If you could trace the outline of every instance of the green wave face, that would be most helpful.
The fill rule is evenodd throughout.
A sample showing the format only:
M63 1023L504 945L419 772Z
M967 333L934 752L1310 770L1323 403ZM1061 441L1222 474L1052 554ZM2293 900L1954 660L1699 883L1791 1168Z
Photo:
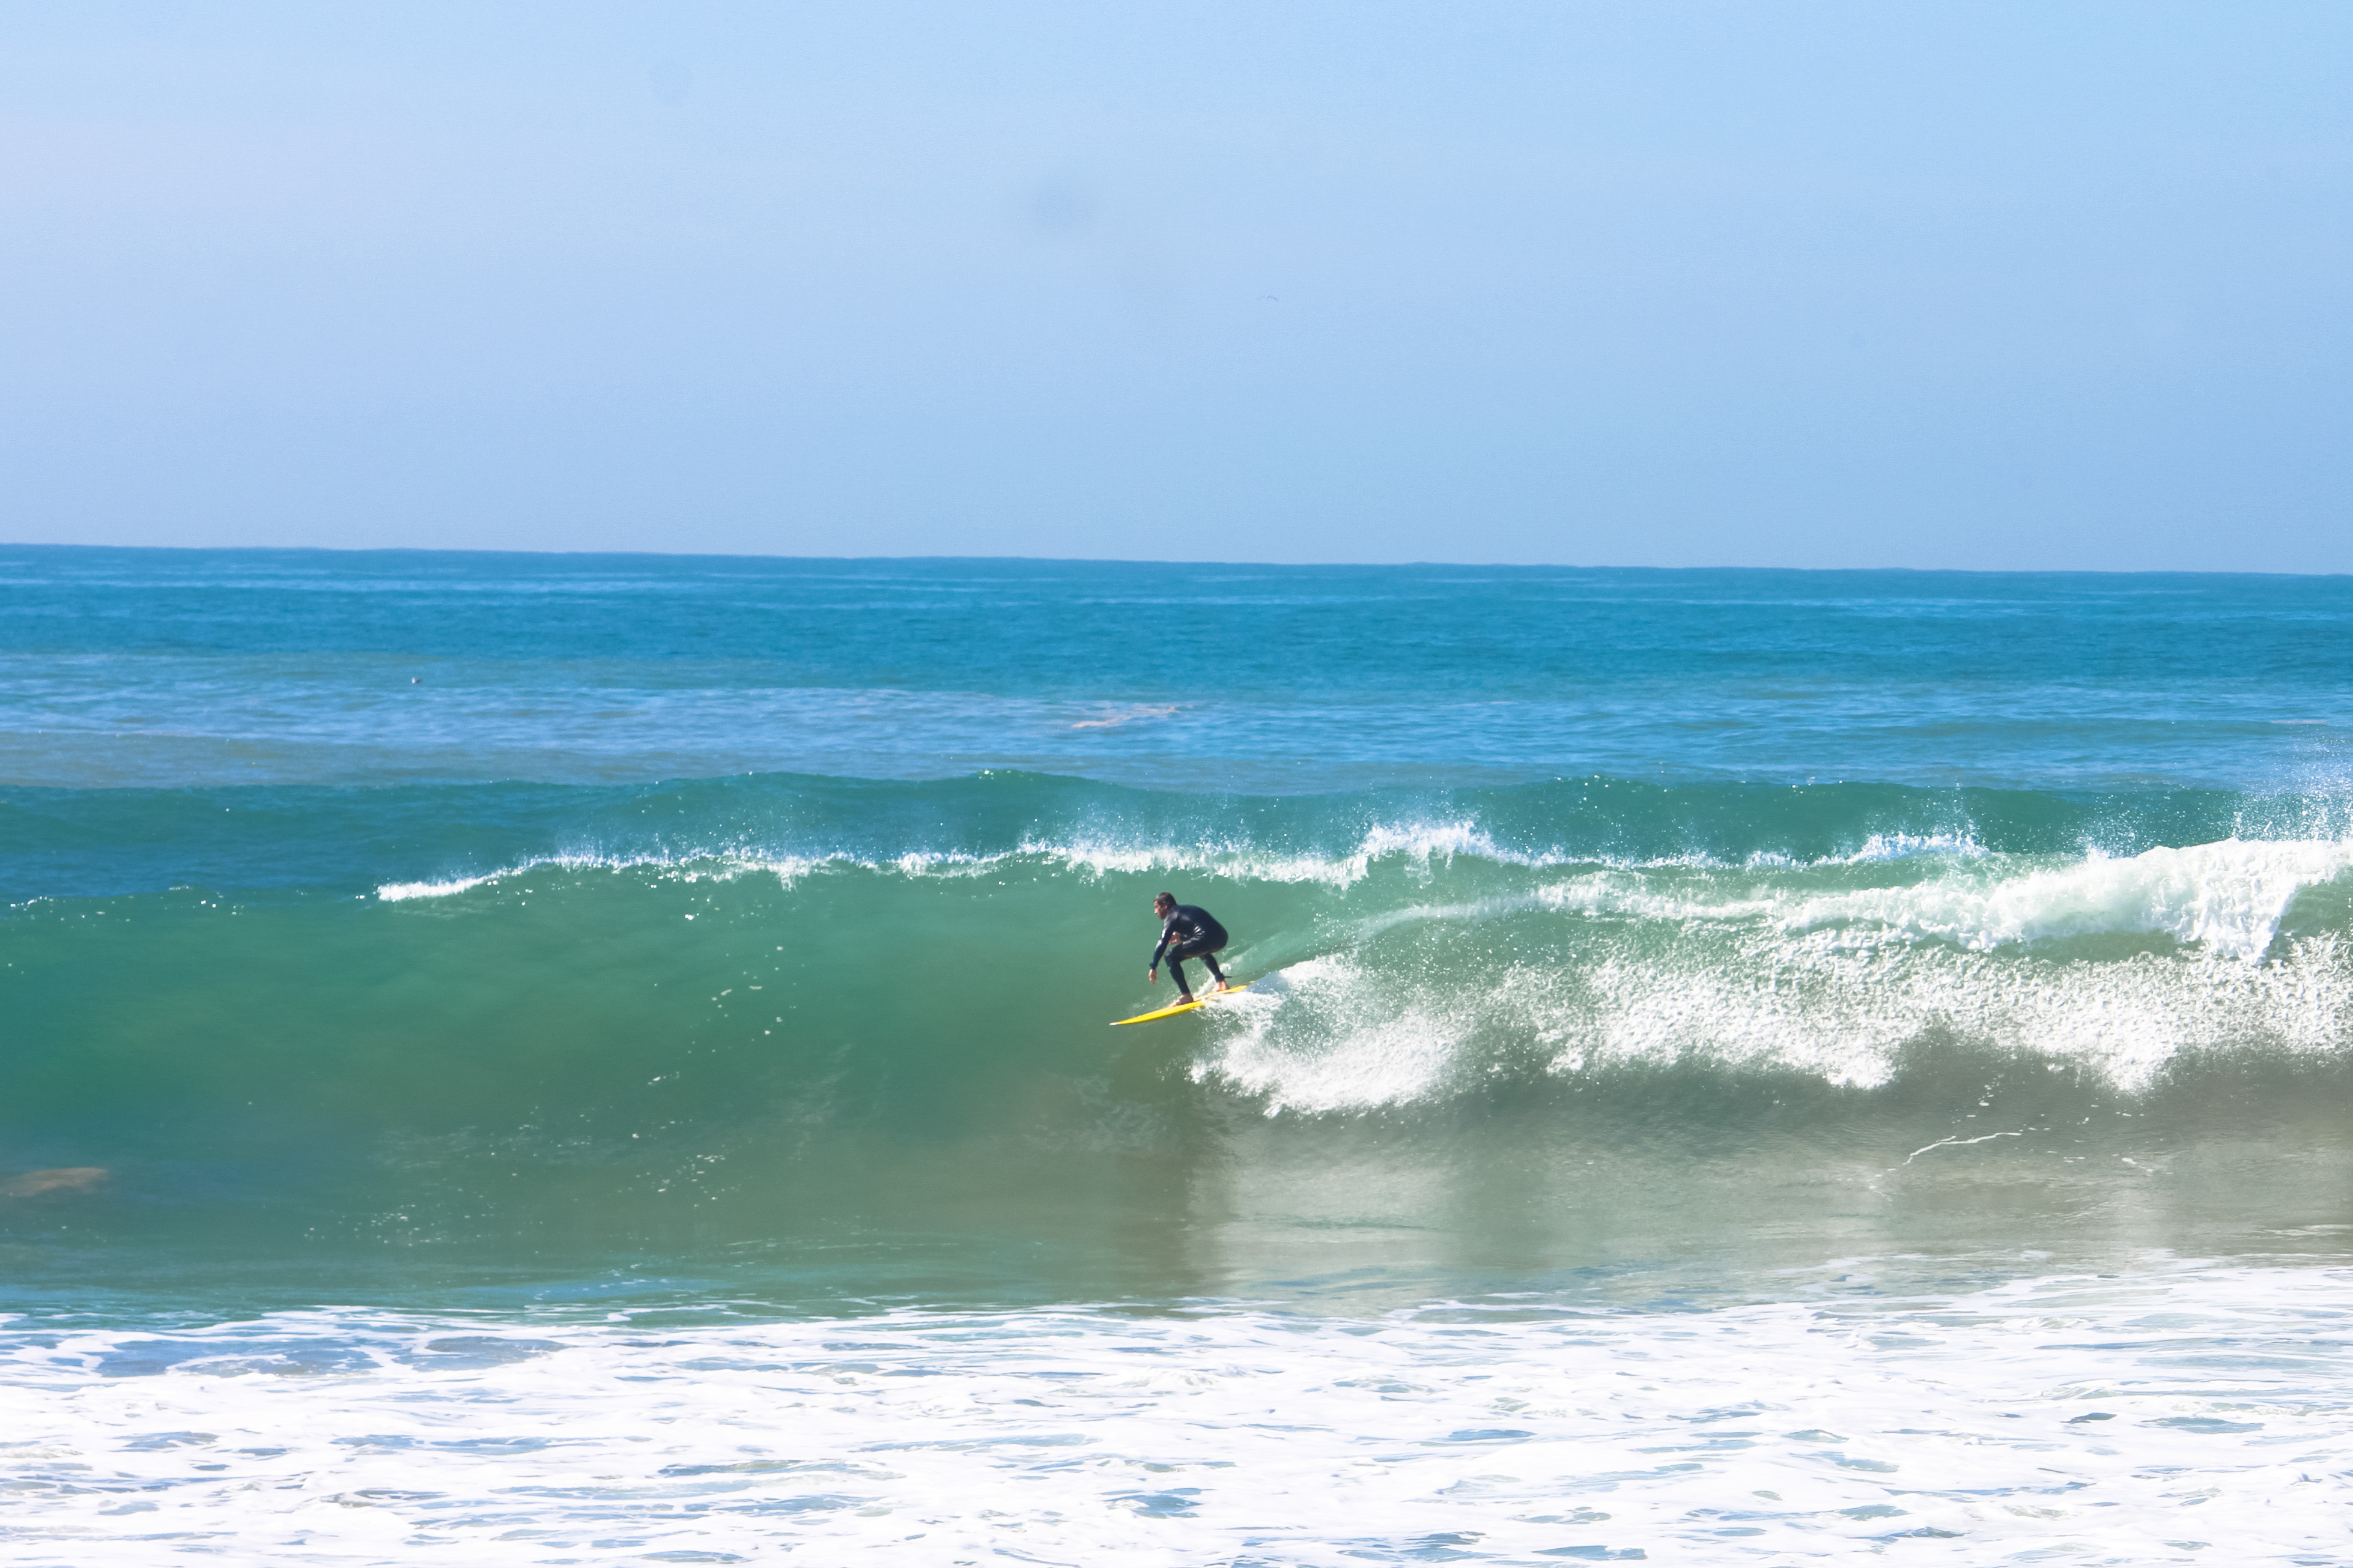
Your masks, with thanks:
M1145 836L881 857L734 851L649 860L549 859L501 873L239 900L189 889L23 904L0 929L11 1049L0 1065L0 1141L13 1170L104 1167L106 1179L68 1201L0 1203L19 1278L119 1247L126 1270L180 1247L333 1279L412 1270L433 1289L547 1265L731 1274L759 1292L825 1293L830 1258L869 1294L897 1278L979 1296L1230 1293L1603 1268L1650 1281L1681 1258L2007 1244L2024 1233L2088 1256L2147 1222L2222 1245L2343 1220L2353 849L2327 838L2221 839L2115 856L1986 847L1987 834L1842 836L1827 857L1599 858L1462 818L1246 841ZM1172 994L1144 981L1160 888L1211 908L1236 934L1228 963L1253 990L1191 1016L1116 1033L1104 1026Z

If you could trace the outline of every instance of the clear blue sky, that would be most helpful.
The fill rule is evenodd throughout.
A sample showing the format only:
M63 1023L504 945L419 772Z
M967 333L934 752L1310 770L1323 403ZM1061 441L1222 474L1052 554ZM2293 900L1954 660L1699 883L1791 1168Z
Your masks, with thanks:
M0 539L58 542L1314 560L2353 571L2353 6L2331 4L1625 5L1483 3L280 5L99 0L0 5Z

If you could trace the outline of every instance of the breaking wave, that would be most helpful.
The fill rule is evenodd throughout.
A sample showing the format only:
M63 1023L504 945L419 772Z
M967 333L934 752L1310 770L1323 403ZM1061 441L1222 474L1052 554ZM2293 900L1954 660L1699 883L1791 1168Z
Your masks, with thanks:
M448 1172L455 1205L533 1173L549 1194L593 1171L664 1201L712 1202L760 1161L791 1161L802 1187L843 1137L1136 1152L1183 1145L1208 1123L1453 1115L1494 1103L1567 1116L1598 1094L1658 1137L1774 1107L1827 1138L1866 1100L1966 1059L1970 1074L2032 1076L2043 1123L2085 1105L2150 1094L2217 1061L2289 1075L2346 1061L2353 1022L2353 844L2247 834L2248 801L2175 796L2137 803L1872 790L1647 789L1603 781L1440 797L1203 800L1025 776L902 786L800 780L702 784L590 799L480 791L114 803L221 830L265 805L314 831L282 842L278 886L80 891L105 870L53 844L46 888L5 914L13 1053L0 1067L0 1144L20 1168L361 1158L377 1171ZM1113 1036L1103 1026L1167 997L1142 976L1162 888L1211 907L1236 934L1227 965L1253 987L1187 1019Z

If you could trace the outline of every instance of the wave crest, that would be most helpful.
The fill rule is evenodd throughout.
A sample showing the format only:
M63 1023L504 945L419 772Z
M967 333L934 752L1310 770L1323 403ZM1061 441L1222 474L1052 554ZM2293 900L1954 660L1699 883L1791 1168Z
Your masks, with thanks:
M2353 869L2353 845L2315 841L2247 842L2234 839L2181 848L2156 847L2126 860L2093 857L2077 866L2033 870L1985 882L1946 878L1907 887L1841 893L1807 900L1783 922L1799 931L1846 923L1867 924L1908 939L1934 939L1977 950L2108 933L2153 933L2246 962L2259 961L2270 951L2295 896Z

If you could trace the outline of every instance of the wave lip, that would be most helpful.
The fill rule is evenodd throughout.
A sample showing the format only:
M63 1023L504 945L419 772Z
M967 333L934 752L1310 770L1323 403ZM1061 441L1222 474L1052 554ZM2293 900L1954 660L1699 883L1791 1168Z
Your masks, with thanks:
M1923 834L1897 833L1873 833L1859 849L1848 856L1834 858L1833 864L1859 865L1905 859L1925 856L1949 856L1971 858L1983 858L1989 852L1971 834L1944 832Z
M894 869L907 875L941 874L940 868L968 868L987 864L987 858L910 853L884 865L846 855L810 858L714 851L677 855L557 855L527 858L491 871L471 876L377 885L375 899L386 903L448 897L545 869L623 871L649 868L686 880L724 880L756 873L773 874L787 889L807 875L833 867L852 866L870 870Z
M2340 1050L2353 1013L2353 950L2334 929L2284 936L2290 908L2306 890L2353 873L2353 843L2232 840L2052 867L1989 854L1896 886L1839 889L1870 868L1596 869L1488 899L1372 910L1335 933L1337 950L1306 957L1210 1026L1218 1032L1193 1073L1259 1100L1269 1114L1350 1112L1433 1100L1532 1071L1578 1078L1679 1067L1789 1072L1865 1089L1892 1080L1911 1042L1952 1038L1992 1051L2072 1064L2124 1090L2144 1089L2184 1053L2212 1049L2308 1055ZM2179 951L2151 950L2144 942L2052 954L2046 944L2093 936L2171 939Z
M732 845L655 854L546 856L476 877L383 884L377 895L386 900L447 895L537 867L681 869L705 861L723 867L722 875L772 871L787 880L824 869L892 871L910 877L976 875L1028 857L1094 878L1148 873L1187 873L1244 882L1324 885L1344 892L1366 879L1380 863L1400 862L1425 875L1459 858L1525 870L1590 865L1618 870L1706 868L1727 868L1730 863L1703 852L1636 858L1561 848L1517 849L1502 844L1474 818L1374 822L1345 850L1258 844L1246 836L1123 840L1113 835L1028 836L1010 847L994 850L923 848L866 853L839 848L794 852ZM1986 852L1963 836L1873 836L1861 851L1816 862L1753 857L1749 868L1852 864L1939 854L1982 855Z
M472 877L439 880L382 884L375 889L375 895L379 901L389 903L451 896L464 892L511 873L508 869Z
M1811 898L1781 921L1787 930L1802 931L1841 924L1868 924L1909 940L1939 940L1978 951L2098 934L2157 934L2253 963L2270 952L2290 905L2299 892L2353 870L2353 843L2308 841L2251 842L2232 839L2181 848L2156 847L2126 860L2095 856L2078 865L1989 880L1949 877L1903 888L1865 889Z
M1980 952L2096 935L2155 935L2252 963L2269 952L2297 895L2353 870L2353 841L2228 839L2113 859L2095 851L2075 865L2018 869L2015 858L1991 855L1964 835L1874 836L1856 853L1802 866L1778 863L1731 868L1701 857L1620 864L1587 856L1508 850L1474 821L1373 826L1347 855L1263 848L1246 842L1123 845L1110 839L1030 840L998 853L915 849L882 858L837 851L802 855L733 847L673 854L546 856L484 873L378 884L374 896L387 903L454 896L539 868L620 870L646 867L694 879L771 873L788 888L814 873L856 869L913 878L976 876L1026 858L1090 878L1175 871L1269 885L1319 883L1344 892L1366 879L1377 861L1401 860L1428 881L1438 863L1462 858L1531 870L1583 865L1592 870L1526 890L1507 903L1662 921L1767 922L1788 933L1843 931L1855 939L1942 942ZM1820 891L1777 884L1780 875L1882 864L1926 856L1947 859L1947 872L1902 885ZM1696 875L1662 881L1649 874L1677 869Z

